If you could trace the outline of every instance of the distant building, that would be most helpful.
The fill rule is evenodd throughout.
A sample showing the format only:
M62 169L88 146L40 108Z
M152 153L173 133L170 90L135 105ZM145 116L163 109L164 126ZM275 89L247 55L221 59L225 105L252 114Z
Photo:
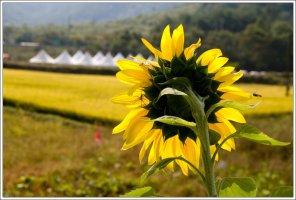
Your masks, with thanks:
M20 46L31 47L38 47L39 45L39 43L33 42L22 42L21 41Z

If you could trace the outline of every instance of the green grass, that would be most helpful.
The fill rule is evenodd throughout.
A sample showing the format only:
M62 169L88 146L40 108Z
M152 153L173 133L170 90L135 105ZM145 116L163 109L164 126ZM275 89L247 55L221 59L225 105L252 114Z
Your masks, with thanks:
M102 143L98 146L93 139L97 127L95 125L74 121L53 115L40 114L10 107L4 107L3 122L3 180L4 196L87 196L117 196L139 186L139 180L141 173L148 167L139 165L138 158L139 147L125 151L121 151L122 135L112 135L110 127L102 127ZM265 146L242 140L236 140L236 150L230 153L222 151L219 157L221 164L216 167L217 175L221 177L230 176L252 176L259 185L259 196L268 196L271 190L280 185L292 185L293 181L292 175L293 171L293 144L286 147L275 147ZM194 176L185 177L177 170L174 174L160 174L150 178L144 185L152 185L158 194L164 196L204 196L206 192ZM264 117L248 116L247 121L271 136L283 141L292 141L293 135L293 118L291 113L285 115Z
M125 91L127 87L121 83L113 76L91 75L84 75L66 74L20 70L3 69L3 89L4 103L23 105L25 107L30 107L37 110L50 113L59 114L68 117L87 121L112 122L121 120L128 111L124 106L116 105L111 102L111 97ZM252 102L262 101L260 105L255 109L246 112L246 114L258 114L256 115L268 114L291 113L293 105L292 95L285 97L285 86L253 84L238 84L247 91L261 94L263 98L254 99Z

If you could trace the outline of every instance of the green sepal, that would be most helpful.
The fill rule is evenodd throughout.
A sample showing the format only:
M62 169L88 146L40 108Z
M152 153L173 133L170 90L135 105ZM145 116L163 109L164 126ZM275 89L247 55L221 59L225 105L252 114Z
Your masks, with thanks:
M171 162L177 159L175 158L177 157L173 157L171 158L167 158L160 161L151 166L148 170L141 175L141 179L140 181L142 185L144 181L152 175L163 169Z
M149 121L156 121L171 125L176 126L184 126L190 128L192 128L196 126L196 123L194 122L190 122L183 119L175 116L170 116L166 115L152 120L146 120Z
M157 98L158 95L160 90L156 87L151 86L149 87L148 87L144 89L145 97L146 97L150 100L152 100L156 98Z
M186 67L186 63L182 62L184 61L179 58L175 57L174 57L171 62L171 67L173 75L176 75L174 76L181 74L179 73L183 73L183 72Z
M204 176L199 169L194 166L194 165L184 158L180 156L178 157L174 157L162 159L162 160L158 162L153 165L145 172L141 175L141 179L140 180L141 184L143 184L145 180L154 174L165 168L168 164L176 160L178 160L182 161L186 163L194 169L199 175L203 182L207 181L206 180Z
M164 89L159 93L158 97L154 100L154 103L156 103L162 96L167 95L175 95L186 96L187 94L178 90L173 88L168 87Z
M257 189L255 181L251 178L248 177L244 178L231 177L227 177L222 179L219 185L218 192L218 196L221 197L256 197Z
M254 108L261 102L259 102L256 104L249 105L247 104L242 104L237 102L226 100L224 101L222 101L213 105L207 110L206 115L208 117L209 117L211 113L215 110L220 107L232 108L243 111L246 110L253 108Z
M120 197L151 197L155 196L153 188L149 186L146 187L138 188L127 193L123 195L120 195Z
M211 91L212 92L214 92L212 93L216 92L218 88L221 83L221 82L213 80L211 80L211 89L210 87Z
M173 137L178 134L178 127L172 126L165 124L164 124L162 128L162 132L164 137L164 140L166 140L172 137Z

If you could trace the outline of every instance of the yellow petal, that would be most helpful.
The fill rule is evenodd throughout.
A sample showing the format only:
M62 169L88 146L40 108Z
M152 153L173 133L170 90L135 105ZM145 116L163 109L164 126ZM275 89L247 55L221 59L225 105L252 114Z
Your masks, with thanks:
M152 128L153 124L152 122L147 122L148 118L144 117L147 113L148 111L144 109L142 110L145 110L141 112L138 116L138 117L131 120L126 129L123 136L125 140L125 142L122 148L124 150L128 149L144 141L148 133Z
M227 63L229 59L225 57L219 57L215 59L208 65L208 73L214 73L218 70L225 64Z
M216 150L216 146L215 145L211 145L210 148L210 152L212 157L213 155ZM215 161L218 161L219 157L218 154L216 154Z
M137 104L141 105L141 101L144 100L145 97L143 96L144 94L144 92L140 90L135 90L131 95L127 93L123 93L119 95L113 97L112 100L113 103L121 104L126 105L133 105Z
M190 47L185 48L184 53L184 54L186 58L186 60L188 60L194 55L194 51L201 46L201 40L199 37L199 39L196 43L189 46Z
M221 97L221 99L227 100L240 101L246 101L251 99L252 97L252 95L251 94L237 88L235 87L227 86L222 88L218 90L224 92L225 92Z
M144 157L146 151L149 147L150 145L155 139L158 135L157 135L155 130L151 130L150 133L149 132L143 144L139 154L139 159L140 163L141 163Z
M183 51L184 49L184 32L182 24L178 26L178 28L173 31L172 39L174 44L175 52L175 53L178 58Z
M153 83L151 83L149 74L141 70L135 70L127 69L129 70L124 70L117 73L116 76L121 82L132 85L137 84L141 86L142 87L147 87L151 85Z
M151 77L148 73L149 72L147 72L143 70L135 70L130 69L121 71L123 73L129 76L134 78L135 79L140 81L141 82L150 81Z
M211 49L204 52L204 53L200 55L196 62L199 63L201 63L201 66L206 66L210 64L215 58L222 56L222 51L219 49Z
M147 60L144 58L135 56L134 58L132 55L132 58L138 61L140 61L140 64L138 65L142 66L144 63L144 65L148 70L148 68L151 69L153 65L155 67L160 67L158 63L154 61L148 60Z
M227 86L232 84L241 78L243 75L242 71L239 71L239 72L231 74L221 77L219 81L222 82L219 87L222 87Z
M228 66L230 67L224 67L220 68L218 72L215 74L214 79L215 80L222 82L221 79L221 77L223 77L231 73L235 68L235 67Z
M140 85L138 80L134 79L134 78L129 76L121 71L117 73L116 72L116 77L120 82L131 85L137 84Z
M163 151L161 153L161 158L163 159L172 157L176 157L173 155L175 155L174 150L175 152L175 147L173 145L173 138L170 138L166 140L164 144ZM169 170L174 171L174 162L172 162L168 164L167 167Z
M163 149L164 141L161 131L162 130L156 130L157 132L157 137L156 135L154 143L155 145L155 156L157 162L159 160L161 156L160 156Z
M171 26L167 25L163 32L161 40L161 50L163 58L164 59L170 61L171 61L174 54L175 54L172 42L172 40L170 32L170 27Z
M141 39L143 43L148 49L149 50L153 53L156 59L158 59L158 57L162 57L162 53L157 49L153 47L154 46L145 39L143 38Z
M184 147L183 143L179 140L179 138L175 136L174 139L174 144L176 151L176 155L177 157L180 156L184 158L185 158ZM179 160L176 160L176 163L180 166L181 170L184 175L188 176L188 164L183 161Z
M127 127L131 120L131 119L135 118L139 118L137 117L142 116L143 110L146 110L142 108L137 108L139 109L134 109L129 112L120 124L115 127L112 132L114 134L120 133L120 132L124 131Z
M127 60L123 59L124 60L118 60L116 63L120 70L132 69L136 70L140 70L141 68L139 67L139 63L136 62L131 60Z
M124 134L124 138L126 138L126 139L122 148L122 150L126 150L133 147L138 144L144 141L148 133L151 129L152 127L152 123L150 122L138 122L137 124L133 124L134 126L132 130L128 127L125 132Z
M251 94L240 89L236 87L232 86L219 86L218 90L222 92L226 92L221 96L222 99L226 99L236 101L244 101L249 100L253 97L252 96Z
M200 152L200 142L198 138L195 143L191 138L188 138L185 140L184 151L185 158L197 168L199 168ZM195 173L196 173L194 169L190 166L187 166Z
M148 165L151 165L155 163L156 162L155 151L155 143L153 143L151 148L150 151L148 158Z
M246 123L246 121L243 115L237 110L233 108L222 108L220 109L216 112L215 113L216 116L220 118L222 118L233 121L240 123Z
M209 124L209 129L213 130L220 134L221 136L220 140L217 142L220 143L227 137L231 134L232 134L237 130L230 124L232 123L228 123L227 125L224 123L215 123L213 124ZM232 145L235 143L232 143L229 139L229 141L227 140L222 146L222 148L228 151L231 151L232 148L234 148L236 147Z
M228 132L229 135L225 134L225 138L226 137L232 134L236 132L236 130L234 126L227 120L224 122L224 124L227 128L229 130L229 134ZM231 148L232 149L236 150L235 149L235 145L234 138L229 138L231 139L227 140L226 144L228 144ZM220 139L219 143L220 142L224 141Z

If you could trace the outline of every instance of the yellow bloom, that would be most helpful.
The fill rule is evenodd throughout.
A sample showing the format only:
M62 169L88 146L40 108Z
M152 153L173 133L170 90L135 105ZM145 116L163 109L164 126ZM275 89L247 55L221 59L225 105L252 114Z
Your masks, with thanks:
M201 146L199 138L189 128L170 125L151 121L153 119L166 115L176 116L184 119L188 121L194 121L190 108L186 102L182 97L172 95L164 96L155 101L158 97L161 90L169 86L164 83L175 77L186 77L190 82L192 89L200 96L209 98L205 101L205 112L213 105L222 100L244 101L251 98L250 94L234 86L233 83L243 76L241 72L233 72L235 68L231 66L227 66L228 58L222 56L222 51L219 49L213 49L206 51L197 57L194 51L202 45L200 39L195 43L184 49L184 32L182 24L176 28L171 35L169 24L164 30L161 40L160 50L154 47L144 38L142 40L144 44L154 55L158 62L151 62L144 59L137 58L139 61L123 60L118 61L117 64L121 71L116 74L117 78L122 82L131 86L128 91L113 98L113 102L125 105L132 109L123 120L123 121L112 130L114 134L123 132L124 143L122 149L125 150L133 147L136 145L143 143L139 155L140 163L144 158L146 152L149 152L147 156L149 166L162 159L181 156L192 163L195 167L199 168ZM209 129L218 133L221 137L218 143L220 143L228 136L236 131L231 122L244 123L246 122L243 116L238 110L231 108L218 108L209 116L208 123ZM188 175L189 171L195 172L192 167L182 161L178 160L168 165L167 169L174 170L174 163L181 167L183 174ZM221 148L230 151L236 147L233 139L229 139ZM211 152L215 151L215 145L211 145Z
M171 26L167 25L163 32L163 34L161 40L161 51L158 50L151 45L146 39L142 38L142 41L147 48L152 52L157 60L158 60L158 58L164 59L168 61L171 61L174 56L175 56L179 57L182 52L184 51L184 52L186 59L190 59L193 55L194 51L199 47L201 46L201 41L200 39L194 44L184 49L184 33L183 26L179 24L179 27L173 31L172 37L170 31L170 27Z

